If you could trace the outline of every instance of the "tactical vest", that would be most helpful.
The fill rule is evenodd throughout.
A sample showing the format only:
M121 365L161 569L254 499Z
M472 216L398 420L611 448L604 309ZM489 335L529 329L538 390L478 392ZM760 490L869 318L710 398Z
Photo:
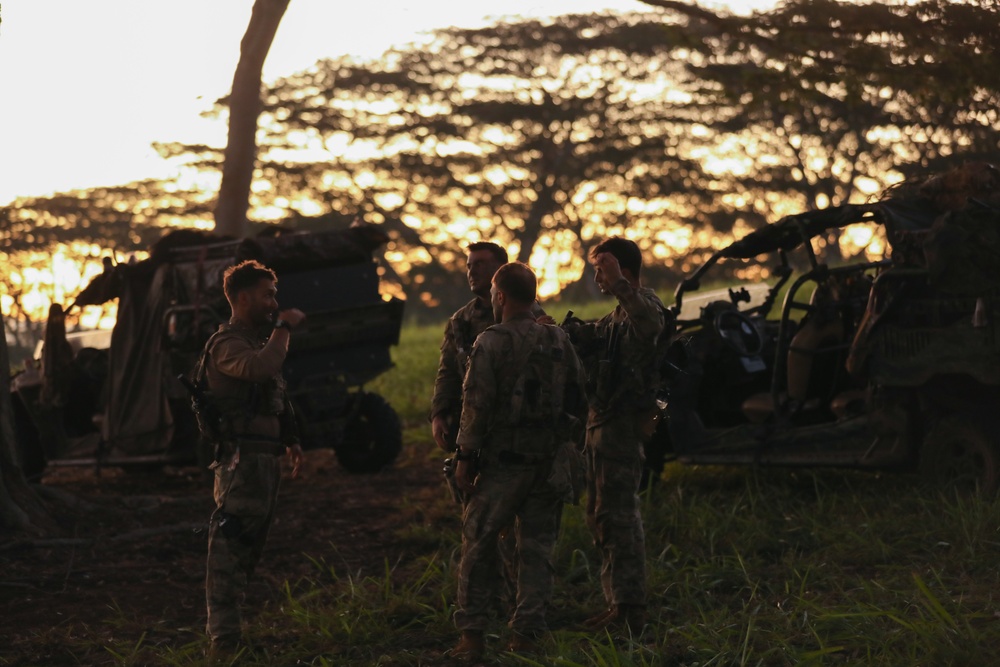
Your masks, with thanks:
M208 403L203 406L194 400L192 404L201 434L213 443L241 435L247 424L257 415L279 415L285 410L286 382L280 374L263 383L238 382L236 391L225 395L214 394L207 386L207 363L214 345L225 335L237 336L241 335L227 330L218 330L207 341L193 371L193 383L207 395Z
M499 379L498 397L510 397L509 403L498 402L497 429L497 444L502 448L522 455L549 456L554 455L560 442L559 435L565 425L564 403L567 372L565 357L566 352L558 328L543 325L533 326L527 336L522 337L503 325L494 325L490 330L508 335L513 352L510 363L504 365L505 374Z

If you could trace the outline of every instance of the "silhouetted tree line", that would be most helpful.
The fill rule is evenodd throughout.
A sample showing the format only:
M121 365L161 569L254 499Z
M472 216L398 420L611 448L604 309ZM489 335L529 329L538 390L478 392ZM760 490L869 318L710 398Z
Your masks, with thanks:
M722 235L759 226L790 212L860 200L894 181L971 159L994 160L998 150L998 15L993 3L934 0L904 5L797 0L745 17L672 0L645 0L657 9L648 13L580 15L437 32L428 44L395 48L373 63L346 57L324 61L265 86L262 93L261 138L252 205L286 212L280 223L300 229L346 225L356 216L386 225L391 236L387 277L400 283L410 299L450 309L468 297L464 282L457 274L467 241L495 238L548 275L559 270L561 283L591 278L581 258L606 234L629 234L643 247L652 283L669 284L709 254ZM214 194L180 191L174 183L148 182L21 201L0 211L0 234L11 251L43 247L61 239L86 239L122 250L148 247L167 227L212 219ZM162 144L161 153L194 169L220 171L224 151L218 146Z

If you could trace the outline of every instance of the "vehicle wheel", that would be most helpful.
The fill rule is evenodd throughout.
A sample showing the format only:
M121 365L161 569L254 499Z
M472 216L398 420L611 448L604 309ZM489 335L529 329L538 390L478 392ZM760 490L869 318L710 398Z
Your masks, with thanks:
M380 396L374 393L362 392L358 398L359 402L354 417L346 424L343 441L334 450L341 465L352 473L374 473L391 464L402 449L402 437L400 420L394 409Z
M965 492L978 491L990 494L995 493L1000 485L1000 445L994 431L981 425L975 420L951 418L938 422L925 437L920 454L920 472L935 484Z

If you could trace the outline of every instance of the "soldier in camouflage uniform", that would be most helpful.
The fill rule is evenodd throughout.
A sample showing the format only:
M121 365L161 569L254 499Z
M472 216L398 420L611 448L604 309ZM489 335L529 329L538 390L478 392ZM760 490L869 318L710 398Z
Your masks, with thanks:
M500 246L491 242L477 242L468 245L467 276L469 285L475 296L472 300L453 314L447 323L442 343L438 372L435 380L431 411L432 435L439 448L448 452L455 452L458 426L462 410L462 386L473 344L480 334L495 323L493 308L491 302L491 281L497 270L508 263L508 253ZM514 542L513 525L501 531L497 545L500 553L497 576L500 581L497 591L502 604L512 605L514 601L516 574L514 570ZM535 301L531 310L537 318L546 315Z
M614 295L619 303L612 312L595 323L566 325L586 367L589 409L585 451L587 466L587 519L602 559L601 583L609 609L585 621L585 627L596 631L611 627L638 633L645 623L646 585L644 536L638 494L644 457L643 444L648 439L654 408L655 360L656 342L664 326L663 305L654 292L640 285L641 253L634 241L611 237L595 247L590 254L596 283L604 293Z
M493 311L490 301L491 280L498 269L508 262L507 252L497 244L486 242L479 242L468 245L467 274L469 285L475 296L472 300L453 314L447 323L442 343L438 372L435 380L431 411L432 433L435 441L442 450L449 452L455 451L455 440L462 408L462 385L470 352L477 337L488 327L495 323Z
M260 558L273 517L280 477L279 456L287 452L293 463L293 477L297 475L302 458L281 372L292 330L306 318L298 309L281 310L275 323L271 319L277 308L274 272L253 260L228 268L224 276L224 290L232 309L232 318L208 340L197 374L203 371L213 400L223 416L223 438L215 443L214 496L217 506L210 520L206 582L207 632L212 642L212 652L237 650L241 641L240 604L243 600L248 580Z
M536 278L527 265L516 263L503 266L493 277L492 304L498 324L481 333L473 348L464 385L464 403L458 436L456 479L468 498L463 515L463 535L455 620L462 637L450 656L467 662L480 659L484 650L484 637L495 579L497 533L516 521L516 549L517 575L516 604L509 622L513 632L508 651L534 652L538 635L545 630L545 614L554 581L551 554L556 539L563 502L572 495L566 448L575 447L567 434L572 431L573 413L583 416L583 369L567 335L559 327L537 323L531 309L536 289Z

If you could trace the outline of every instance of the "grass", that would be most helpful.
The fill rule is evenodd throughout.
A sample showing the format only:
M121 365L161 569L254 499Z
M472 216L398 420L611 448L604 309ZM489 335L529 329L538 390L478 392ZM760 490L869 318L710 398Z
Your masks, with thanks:
M887 666L994 665L1000 645L999 591L1000 505L997 499L951 496L925 487L915 477L863 474L849 471L695 467L672 464L644 503L652 629L638 641L579 633L573 629L580 620L602 606L598 580L599 564L579 506L567 507L555 556L557 582L550 619L556 630L547 638L546 656L533 660L492 651L488 665L559 665L564 667L858 665ZM456 639L451 619L459 541L454 506L442 501L420 506L423 521L401 530L395 539L420 556L405 562L384 562L379 570L363 574L338 571L320 554L309 554L315 573L301 580L286 582L280 600L267 607L248 630L250 639L271 648L242 659L241 665L375 665L388 667L425 665ZM392 402L405 422L408 451L399 465L421 464L431 451L427 414L442 326L407 326L394 356L398 366L370 386ZM103 647L112 664L203 665L204 640L190 642L190 635L152 642L122 617L111 641ZM491 628L491 647L501 647L507 631L499 618Z

